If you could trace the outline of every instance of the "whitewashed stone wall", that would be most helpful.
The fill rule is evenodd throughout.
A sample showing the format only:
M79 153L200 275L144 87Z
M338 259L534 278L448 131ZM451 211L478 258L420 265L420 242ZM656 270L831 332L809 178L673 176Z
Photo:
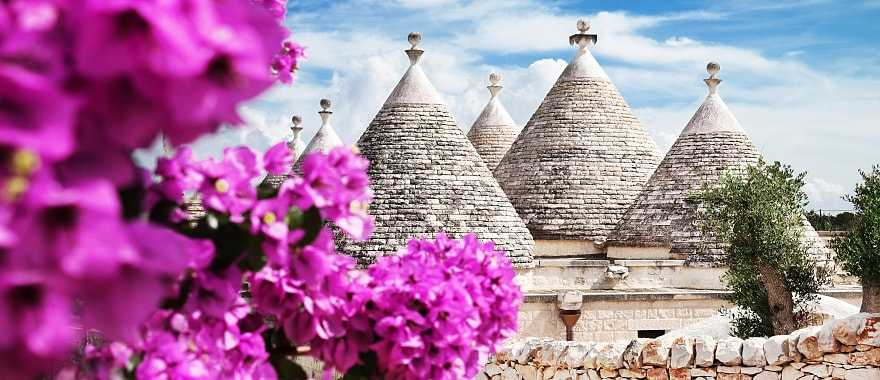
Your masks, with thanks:
M728 306L727 302L719 298L678 296L670 296L668 300L636 299L637 294L630 294L628 301L623 294L617 300L585 302L581 316L574 328L574 339L580 341L609 341L626 340L636 338L638 330L673 330L688 326L716 314L722 306ZM558 306L554 299L547 302L526 302L520 308L518 316L518 337L556 337L563 340L565 332L564 326L559 318Z
M846 318L831 321L823 325L799 330L789 335L759 338L742 339L731 337L717 339L705 336L683 337L668 340L650 339L638 339L613 343L569 342L535 338L510 342L490 360L477 379L482 380L617 380L632 379L667 380L880 380L880 314L859 314Z

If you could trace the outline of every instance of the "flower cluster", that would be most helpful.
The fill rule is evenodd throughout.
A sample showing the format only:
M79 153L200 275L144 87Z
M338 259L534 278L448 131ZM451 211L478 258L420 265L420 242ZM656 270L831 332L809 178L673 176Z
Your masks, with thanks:
M309 268L265 268L252 277L254 304L258 310L274 317L292 343L310 346L312 355L343 372L359 365L376 377L402 379L456 379L473 377L498 344L515 334L517 312L522 294L513 282L514 272L508 259L490 243L480 243L473 234L456 241L441 234L434 240L413 240L399 256L382 257L365 272L351 272L351 260L325 253L326 260L340 265L317 276L310 276L300 270ZM323 252L333 252L329 245Z
M155 313L143 326L143 337L133 348L119 342L99 343L88 342L83 351L83 356L78 365L64 368L56 375L55 380L107 380L133 377L139 379L239 379L272 380L277 378L275 370L268 361L269 357L262 334L267 328L258 316L250 312L250 308L242 298L237 297L229 309L217 317L197 311L183 313L164 310Z
M302 164L303 177L291 182L291 194L295 206L305 210L313 206L318 209L322 217L333 222L342 230L357 240L366 240L373 232L372 219L363 217L367 214L366 205L372 200L372 193L369 188L367 173L368 161L343 149L335 149L328 152L327 156L311 155L305 157ZM289 188L283 185L282 189Z
M84 346L79 366L73 367L74 366L64 368L56 375L55 380L110 380L124 378L125 374L130 371L130 366L133 355L131 348L119 342L104 343L91 341L87 341Z
M278 76L279 80L283 83L291 83L298 68L298 61L305 56L303 48L294 42L290 41L286 41L283 45L282 51L275 56L272 62L272 69L274 74Z
M0 372L11 378L32 378L70 354L84 330L97 329L107 338L129 340L137 335L138 325L156 310L161 300L173 293L175 284L194 257L212 257L213 246L142 218L138 195L148 179L132 164L131 151L150 145L161 134L174 144L186 143L227 123L239 123L236 107L274 84L271 66L279 53L298 58L303 49L282 41L288 34L280 22L285 1L209 0L129 0L107 1L77 0L12 0L0 2L0 332Z
M327 230L321 232L314 245L306 247L293 254L297 257L294 264L288 267L268 266L253 275L250 280L256 309L278 321L286 336L293 344L310 346L312 355L343 372L358 363L360 353L367 350L370 342L370 327L367 320L359 313L368 293L358 272L353 271L354 260L334 253L333 242Z
M226 148L221 157L196 161L190 148L180 147L173 156L160 159L153 174L135 168L130 154L162 136L177 147L226 124L238 124L237 106L279 81L290 82L304 50L284 37L285 0L0 0L0 332L0 373L11 379L47 378L86 339L73 364L55 373L57 379L271 379L286 377L301 344L332 368L386 378L456 378L473 376L480 362L513 330L520 295L508 259L474 237L414 241L402 255L383 258L366 271L356 271L353 259L336 253L335 238L367 240L375 227L366 207L372 198L367 175L368 162L348 147L305 156L301 176L291 176L276 190L254 185L267 175L289 175L294 155L283 142L261 155L247 147ZM201 202L206 216L196 219L186 212L188 203Z
M135 372L137 379L276 379L275 371L269 363L264 341L261 334L266 328L258 316L250 313L250 308L243 299L237 298L231 308L218 317L197 311L186 313L178 313L163 311L156 314L145 326L144 340L140 348L143 352L143 357Z
M4 256L0 263L0 330L6 332L0 342L0 369L14 378L27 377L43 368L49 362L61 359L67 355L78 339L73 329L75 323L90 329L98 329L110 338L127 339L135 335L139 322L145 320L163 298L169 295L173 284L192 256L205 255L201 250L212 248L182 236L166 228L142 222L124 222L119 219L119 205L113 190L90 183L81 187L49 190L40 196L46 199L24 202L11 210L16 223L9 227L14 243L4 248Z
M368 238L374 222L363 206L372 199L366 174L367 161L348 148L337 148L325 154L313 154L304 158L303 177L293 177L285 181L276 193L259 195L251 183L265 174L285 174L291 167L291 154L284 143L279 143L261 156L246 147L228 148L220 159L194 160L188 148L179 149L174 156L160 159L157 167L158 181L151 189L150 204L159 209L164 201L176 208L169 214L173 222L181 220L184 194L192 192L200 196L209 217L199 222L205 224L209 218L226 220L229 228L208 226L208 236L218 248L218 256L205 258L191 266L187 281L187 302L180 308L185 313L229 322L229 312L237 313L235 302L241 283L241 273L235 263L255 271L245 276L253 296L252 304L259 313L272 318L283 328L290 343L311 345L315 355L343 371L355 364L369 342L365 337L369 327L364 322L353 326L359 298L366 294L358 273L354 271L354 259L336 254L332 232L321 220L336 221L335 225L352 239ZM256 255L264 260L264 265L249 267L247 248L231 252L232 258L224 258L223 246L259 246ZM221 362L228 359L228 351L207 352L200 349L197 356ZM147 357L170 349L149 345L137 348ZM249 369L229 362L239 376ZM205 233L198 225L192 233ZM236 242L227 240L230 234L236 237ZM229 326L227 334L238 335ZM255 356L248 363L260 360Z
M402 379L450 379L473 378L488 356L503 340L514 335L516 330L516 314L522 295L512 280L515 274L509 261L502 252L495 251L493 243L480 243L472 233L456 241L440 233L435 240L412 240L400 255L383 257L368 269L369 284L372 294L363 311L373 327L375 337L370 349L376 353L380 370L389 378Z
M270 148L262 157L248 147L227 148L220 160L194 161L190 148L182 147L172 158L160 158L156 172L161 178L151 194L154 201L164 199L170 200L182 207L187 192L196 192L207 210L227 215L232 223L247 223L251 233L263 237L262 246L269 260L281 266L289 265L289 247L304 237L303 229L291 228L291 209L306 211L314 207L322 218L332 221L349 236L358 240L366 239L372 232L373 220L366 211L366 205L372 198L366 173L368 162L348 148L336 148L325 154L312 154L303 159L303 177L292 177L284 182L274 197L260 198L253 183L266 173L277 175L289 172L293 156L283 141ZM178 219L185 217L183 208L178 207L174 212Z

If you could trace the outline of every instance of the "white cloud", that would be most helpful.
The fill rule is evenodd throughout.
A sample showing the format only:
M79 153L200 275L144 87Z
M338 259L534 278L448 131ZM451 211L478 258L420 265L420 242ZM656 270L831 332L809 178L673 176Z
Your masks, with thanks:
M276 86L244 110L248 128L225 131L197 142L194 147L205 154L218 152L225 146L246 143L260 150L288 136L287 121L293 112L304 117L304 138L307 142L320 123L317 114L319 98L334 100L333 124L346 142L355 143L407 67L405 36L410 28L422 30L425 72L443 96L463 130L467 130L488 99L486 75L492 70L501 72L505 79L502 100L521 127L536 109L572 54L567 37L574 32L577 15L565 15L550 7L527 0L499 2L440 0L400 0L406 13L382 1L360 0L350 3L334 3L321 13L291 15L296 39L306 45L309 58L294 87ZM722 94L765 157L790 163L798 170L809 170L811 177L846 188L858 180L858 171L880 161L880 138L876 132L875 113L880 107L876 81L853 79L843 72L823 73L803 63L796 51L776 59L749 48L701 40L682 30L673 37L658 39L651 36L651 28L682 21L724 19L725 13L695 11L660 15L635 15L622 12L600 12L586 17L592 21L591 31L600 35L594 53L627 99L636 105L635 112L663 150L671 145L707 92L701 81L707 60L721 61ZM810 182L811 201L824 208L847 208L830 187ZM508 58L518 53L536 57L528 62Z
M846 192L843 186L828 181L821 178L811 176L806 179L804 190L808 195L814 207L818 209L822 209L837 208L839 204L838 202Z
M456 4L458 2L455 0L398 0L397 3L404 7L409 8L431 8L439 6L450 5Z

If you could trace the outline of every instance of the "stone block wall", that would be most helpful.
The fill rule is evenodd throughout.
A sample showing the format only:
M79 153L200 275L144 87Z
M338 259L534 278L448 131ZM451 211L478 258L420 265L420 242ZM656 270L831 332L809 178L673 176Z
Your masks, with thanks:
M744 340L734 337L714 338L706 336L682 337L666 339L637 339L612 343L569 342L535 338L510 342L491 359L476 379L483 380L623 380L627 379L674 380L880 380L880 314L857 314L844 319L833 320L822 325L796 331L791 334L766 338L751 338Z

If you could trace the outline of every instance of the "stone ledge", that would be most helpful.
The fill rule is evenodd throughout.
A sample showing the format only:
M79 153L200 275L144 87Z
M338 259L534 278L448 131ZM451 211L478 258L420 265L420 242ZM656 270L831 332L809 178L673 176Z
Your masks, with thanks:
M551 259L541 258L536 260L536 267L606 267L611 264L610 260L587 259L571 258L553 258Z
M646 301L669 300L689 300L722 299L732 292L724 290L697 290L673 288L660 288L654 289L612 290L594 290L583 292L583 302L608 301ZM855 286L822 290L820 294L836 298L860 298L862 294L861 287ZM537 292L524 294L524 303L556 303L558 292Z
M583 297L583 302L610 301L645 301L668 300L712 299L723 299L725 295L729 293L728 291L700 290L676 289L666 288L664 289L628 290L627 291L611 290L604 291L598 290L584 292ZM531 293L525 295L525 302L556 302L557 298L557 293L553 292L546 292L542 293Z
M686 260L658 259L613 259L614 264L629 267L684 267Z

